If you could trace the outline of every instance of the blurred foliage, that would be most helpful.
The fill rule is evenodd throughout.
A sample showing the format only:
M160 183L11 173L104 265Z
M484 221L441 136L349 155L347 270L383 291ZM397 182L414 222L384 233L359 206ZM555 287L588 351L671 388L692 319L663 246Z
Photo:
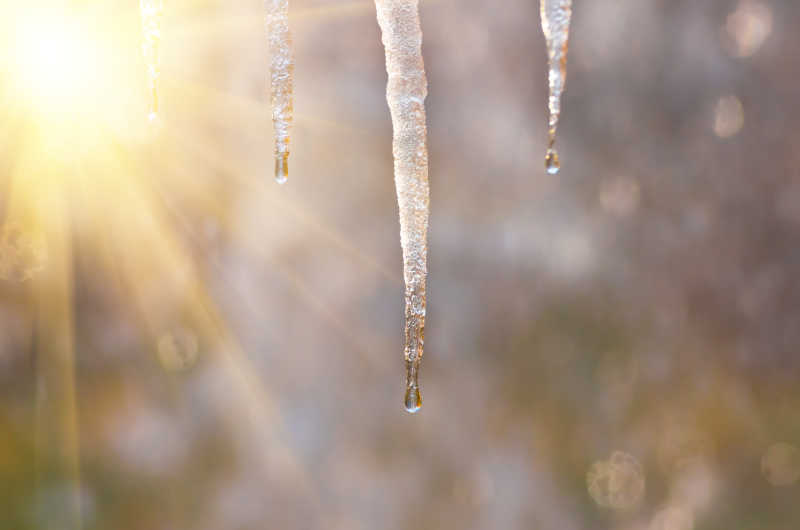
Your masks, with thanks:
M371 1L292 0L296 77L293 177L285 187L273 184L262 3L172 0L164 4L162 129L148 131L146 78L136 1L69 3L91 22L112 58L108 71L100 69L80 120L43 117L12 89L15 77L0 73L4 102L0 167L3 195L0 270L10 263L26 274L4 274L0 286L0 529L251 530L267 528L394 529L501 528L659 530L790 530L799 526L800 372L800 177L797 171L800 77L798 62L800 4L789 0L575 1L568 79L559 134L562 171L557 178L544 173L546 69L536 1L424 0L421 7L427 72L432 203L427 343L421 378L425 407L413 418L402 411L402 281L382 47ZM641 499L622 510L592 497L586 474L621 458L645 481ZM3 5L3 36L26 5Z

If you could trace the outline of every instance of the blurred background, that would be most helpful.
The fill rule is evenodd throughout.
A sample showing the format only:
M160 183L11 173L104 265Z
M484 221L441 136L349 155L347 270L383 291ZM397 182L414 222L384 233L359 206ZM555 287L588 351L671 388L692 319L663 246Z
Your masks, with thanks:
M800 104L800 4L792 0L575 0L559 146L563 170L556 177L545 174L546 53L535 0L422 0L421 10L427 72L431 197L427 342L421 377L424 408L414 416L403 411L402 275L383 52L372 1L291 0L296 99L289 183L274 184L270 112L264 92L268 66L262 1L166 0L163 20L161 125L149 128L138 1L10 2L0 3L0 214L0 528L12 530L488 529L785 530L800 528L800 283Z

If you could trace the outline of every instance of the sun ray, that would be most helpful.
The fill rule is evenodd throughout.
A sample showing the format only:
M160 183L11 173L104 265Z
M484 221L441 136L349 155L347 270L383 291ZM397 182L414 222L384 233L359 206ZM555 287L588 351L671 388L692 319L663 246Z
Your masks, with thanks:
M42 494L44 486L58 489L62 511L61 527L70 530L82 528L81 495L80 440L78 426L78 405L76 397L71 233L68 208L65 201L59 173L70 169L43 163L35 143L28 142L18 152L9 190L5 223L16 223L24 236L41 237L46 249L46 264L32 273L28 282L35 311L35 325L36 387L35 391L36 429L34 443L36 459L36 479ZM38 183L35 195L30 185L31 181ZM25 279L27 275L16 276Z
M170 104L161 130L148 130L135 118L145 105L144 66L138 50L128 53L124 47L139 40L140 25L136 9L93 11L87 8L70 10L69 23L62 26L49 14L41 20L26 18L29 35L20 37L25 53L12 66L24 75L7 86L0 72L0 141L11 156L6 159L8 185L5 215L44 237L49 262L29 284L37 312L37 454L42 488L56 478L67 485L69 507L62 522L65 529L80 528L82 489L75 356L75 285L73 255L73 238L89 264L102 267L118 280L123 303L135 308L136 320L151 349L172 324L186 322L200 338L217 374L231 384L230 403L239 412L226 419L231 429L264 442L263 466L273 466L276 453L286 462L284 477L314 504L320 502L315 484L292 445L278 401L260 378L255 361L247 355L212 294L202 267L208 263L214 272L225 268L218 260L197 261L186 237L195 214L211 217L245 258L266 265L306 311L370 366L378 361L369 345L386 342L362 329L356 334L347 316L263 241L264 231L250 230L232 211L237 197L247 194L306 235L310 247L331 246L358 271L399 286L401 277L357 245L351 237L303 203L291 190L278 190L264 179L255 159L231 157L205 128L196 127L198 115L211 128L236 127L237 138L268 144L270 111L264 99L234 95L166 73L159 85ZM200 31L211 42L215 35L233 34L244 20L236 16L200 17L165 31L165 42ZM372 13L373 3L366 1L297 11L291 16L312 23L340 16ZM301 130L368 137L372 132L349 123L301 114L296 120ZM91 22L94 17L119 17L119 35ZM198 180L196 160L211 171ZM290 242L289 235L276 232L267 235ZM166 12L165 23L181 18L174 12ZM220 198L223 184L231 201ZM231 298L248 298L241 291ZM181 14L192 7L182 3ZM0 51L3 66L8 54Z
M47 204L50 210L44 222L47 242L49 264L40 277L33 281L36 285L37 327L37 417L38 447L42 458L49 460L48 466L54 466L63 477L68 487L63 518L63 528L78 529L82 527L81 514L81 481L78 421L75 375L74 326L72 295L71 254L68 215L61 200L56 196Z
M213 17L206 16L193 18L183 17L183 22L176 28L169 30L174 33L170 38L180 41L199 34L209 43L218 42L218 38L228 35L240 34L245 31L262 32L265 23L259 12L253 10L234 13L223 12ZM321 20L328 21L335 18L353 16L371 15L374 10L374 3L367 1L356 1L322 6L292 8L290 15L292 22L303 23L316 23ZM174 13L175 17L179 17L180 13Z
M133 159L117 148L116 152L106 154L103 166L117 172L128 173L131 178L120 179L118 193L127 198L114 209L114 219L109 220L115 231L113 238L109 242L114 258L114 267L119 270L131 303L136 305L153 341L163 332L163 323L170 320L168 307L171 301L176 311L184 311L203 342L208 345L208 353L219 363L226 376L235 382L231 396L248 421L247 425L263 441L282 454L288 467L283 470L311 500L316 497L313 485L303 465L292 451L277 404L269 392L257 377L258 372L238 343L206 288L192 258L161 210L158 199L143 177L147 172ZM265 450L265 466L270 459ZM154 278L159 279L157 283L147 285Z
M237 246L248 255L269 264L271 270L280 274L287 284L307 305L312 310L331 326L331 328L347 341L353 351L359 354L362 360L372 363L374 359L367 353L371 350L364 346L362 339L369 337L369 332L363 330L357 335L350 331L352 327L344 320L323 300L314 294L314 290L293 271L278 261L264 248L263 241L256 233L239 229L229 222L226 224L224 213L216 209L213 200L207 200L206 205L207 211L218 220ZM182 146L184 152L201 158L215 168L227 174L233 175L237 170L221 158L214 155L207 149L191 146L185 138L173 138L172 141ZM253 179L251 190L256 194L257 200L263 202L267 201L279 211L288 213L285 202L269 197L273 192L261 181ZM356 250L349 250L342 239L337 239L328 231L324 231L320 233L333 243L337 243L351 255L355 257L357 263L368 263L363 254ZM291 209L292 214L308 223L309 221L300 217L302 209ZM381 272L376 266L375 271Z
M201 158L213 167L222 171L248 192L255 193L259 200L266 202L270 208L312 230L326 241L346 254L352 256L357 264L377 273L392 284L401 285L400 276L348 240L342 232L331 228L333 224L321 218L319 214L310 212L291 197L291 193L284 190L277 191L274 186L268 186L262 179L250 177L259 174L257 167L250 167L246 163L218 155L215 145L196 135L172 134L167 128L164 133L171 136L169 141L178 145L181 150ZM181 93L188 94L184 101L188 108L198 104L206 105L222 101L227 105L219 114L233 120L240 113L245 124L254 122L253 112L264 112L264 116L269 116L264 109L246 99L215 91L210 88L188 83L181 83ZM314 123L325 124L336 129L366 135L367 131L344 127L338 123L314 119ZM254 134L258 138L264 138L265 133L260 126L251 131L246 126L237 130L242 134ZM195 182L192 186L188 180L181 189L189 193L198 193L202 188ZM235 114L229 113L232 109L239 109ZM189 180L193 176L187 172L186 176ZM197 96L197 101L190 99ZM304 122L302 118L296 121Z
M272 136L262 120L271 118L271 111L263 99L251 98L217 89L213 87L197 83L179 75L173 75L164 80L165 88L172 94L180 94L180 100L176 98L175 113L183 112L187 115L192 116L192 109L196 109L198 105L202 105L206 113L222 123L236 122L238 132L269 140ZM338 121L298 112L294 119L306 129L323 131L329 133L345 133L357 135L369 136L373 131Z

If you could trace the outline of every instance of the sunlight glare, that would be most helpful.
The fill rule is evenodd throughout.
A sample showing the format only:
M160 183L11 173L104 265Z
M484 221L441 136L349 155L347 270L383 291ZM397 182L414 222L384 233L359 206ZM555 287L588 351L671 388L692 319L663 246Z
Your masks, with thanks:
M138 45L141 37L138 17L114 17L113 12L100 10L55 9L47 10L22 7L11 12L7 20L9 31L4 36L0 59L8 68L11 83L7 85L10 110L31 126L33 143L30 148L46 155L40 160L51 160L59 163L92 157L99 147L113 141L137 139L142 133L136 122L143 116L144 99L143 66Z
M76 104L85 104L100 95L102 72L97 69L104 63L99 51L101 47L94 39L90 28L73 17L63 16L42 15L23 18L16 29L15 67L22 90L34 108L50 113L62 110Z

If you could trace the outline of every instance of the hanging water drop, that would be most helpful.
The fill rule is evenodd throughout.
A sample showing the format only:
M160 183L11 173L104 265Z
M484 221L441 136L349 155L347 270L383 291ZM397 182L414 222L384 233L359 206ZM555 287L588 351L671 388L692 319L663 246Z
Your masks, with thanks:
M278 184L283 184L287 182L288 178L288 158L289 154L288 152L275 155L275 179Z
M289 5L288 0L265 0L266 16L266 29L271 57L270 72L270 87L275 147L275 179L280 185L288 180L288 162L290 143L290 131L293 115L293 70L294 66L291 51L291 39L288 22L289 14Z
M549 111L549 141L545 161L546 171L551 174L559 173L560 165L557 152L554 147L560 115L561 99L565 84L566 76L566 66L569 35L569 28L572 11L572 0L540 0L540 11L542 27L546 41L548 57L549 97L548 103Z
M142 48L148 77L150 96L148 119L151 123L157 123L159 108L159 96L158 81L160 74L160 59L161 21L163 14L163 0L140 0L140 11L142 20L143 36Z
M378 22L382 32L388 78L387 95L393 126L394 175L399 207L405 286L405 332L404 355L406 366L406 390L404 403L407 411L416 412L421 406L418 375L423 352L426 304L427 250L427 234L429 209L428 157L426 143L426 119L424 101L427 95L427 84L421 50L422 37L418 9L418 0L375 0Z
M560 169L560 164L558 154L552 147L548 148L545 157L545 167L548 174L554 175L558 173Z
M419 363L412 360L406 359L406 389L404 403L406 411L410 413L414 413L421 409L422 403L421 394L419 388L418 377Z

